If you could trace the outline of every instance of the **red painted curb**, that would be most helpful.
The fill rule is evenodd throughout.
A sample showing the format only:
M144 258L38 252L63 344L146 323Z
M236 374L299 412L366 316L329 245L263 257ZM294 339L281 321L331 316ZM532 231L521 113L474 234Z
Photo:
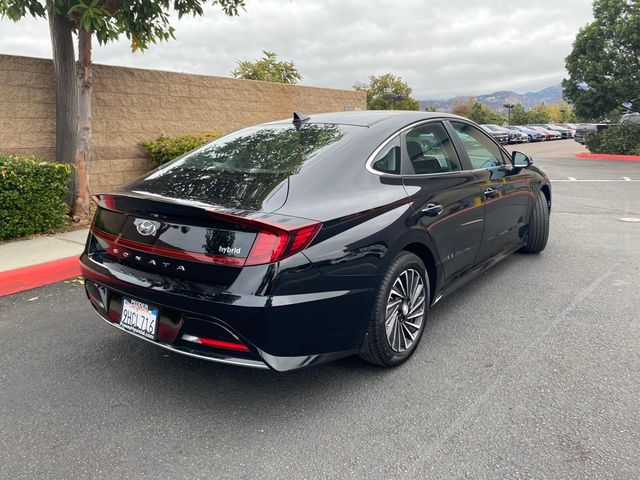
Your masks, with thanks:
M3 296L46 285L77 276L81 274L79 259L77 256L73 256L26 267L0 272L0 296Z
M619 155L603 154L581 153L576 153L576 158L592 159L607 160L630 161L635 162L640 162L640 155Z

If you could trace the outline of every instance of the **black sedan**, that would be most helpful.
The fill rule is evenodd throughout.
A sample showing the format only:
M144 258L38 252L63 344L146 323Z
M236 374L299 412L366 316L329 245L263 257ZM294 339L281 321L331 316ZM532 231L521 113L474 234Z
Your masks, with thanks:
M294 121L281 121L250 127L222 137L167 164L116 191L95 196L98 207L81 261L88 298L99 315L113 326L169 350L204 359L243 366L288 370L354 354L381 366L397 366L409 358L421 340L430 307L514 251L538 253L546 246L552 195L549 180L524 153L506 151L478 126L461 117L437 113L364 111L294 116ZM505 292L496 292L497 303Z

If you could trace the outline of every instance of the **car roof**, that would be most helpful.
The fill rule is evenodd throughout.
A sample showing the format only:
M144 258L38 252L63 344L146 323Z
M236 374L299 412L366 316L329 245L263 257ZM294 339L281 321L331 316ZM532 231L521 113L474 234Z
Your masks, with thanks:
M403 124L423 120L442 118L462 119L462 117L450 114L438 112L404 111L390 110L364 110L358 111L331 112L314 114L307 114L310 118L308 123L326 123L352 125L367 127L372 126L381 122ZM267 125L273 124L292 123L292 117L290 118L267 123Z

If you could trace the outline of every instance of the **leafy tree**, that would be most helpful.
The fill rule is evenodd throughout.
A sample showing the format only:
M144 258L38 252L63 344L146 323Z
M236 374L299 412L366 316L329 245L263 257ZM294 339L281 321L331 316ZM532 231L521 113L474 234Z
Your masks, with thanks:
M451 113L468 118L471 114L471 111L474 105L478 101L474 98L470 98L466 100L457 100L452 106Z
M514 125L524 125L529 123L529 118L528 113L524 107L520 104L516 104L513 108L511 112L511 123Z
M412 88L405 82L401 78L390 73L377 76L370 76L368 83L357 82L353 87L355 90L366 92L367 100L367 109L372 110L384 110L394 108L394 101L385 99L383 96L388 94L401 95L406 98L402 100L396 100L395 105L395 110L419 110L419 102L411 97L412 93Z
M551 116L547 106L542 102L528 112L528 122L533 124L548 123L551 121Z
M437 111L436 107L432 105L429 105L425 107L424 111L429 112L437 112Z
M547 107L547 111L549 112L550 120L552 122L562 123L571 122L576 120L576 116L571 106L565 102L557 102L559 103L552 104Z
M520 104L515 105L512 110L511 117L512 124L517 125L525 125L531 123L542 123L553 122L562 123L576 121L576 116L571 106L565 102L548 105L542 103L533 108L532 110L528 111Z
M563 81L564 97L573 104L576 112L579 116L587 118L602 118L615 109L624 105L633 110L640 110L640 2L632 0L594 0L593 9L594 21L580 30L575 40L571 54L566 59L566 67L570 78Z
M481 102L476 102L473 106L470 113L469 118L473 121L480 124L495 124L502 125L505 121L504 117L494 111L485 105L480 103Z
M206 4L219 5L226 15L235 16L244 6L244 0L132 0L127 2L111 0L0 0L0 14L14 21L18 21L28 15L34 17L48 17L51 37L56 84L56 160L61 163L75 163L75 174L70 186L71 195L69 199L74 220L86 219L89 214L90 193L87 178L87 165L90 159L92 124L91 109L92 79L92 42L94 35L100 45L124 37L130 40L132 51L145 50L150 44L174 38L174 29L170 23L170 11L176 11L179 19L185 15L202 16ZM76 77L76 64L74 46L74 36L78 37L78 50L79 70Z
M501 125L504 123L505 119L500 115L485 105L479 102L474 98L470 98L465 101L459 101L454 104L452 108L452 113L468 118L473 121L480 124L496 124Z
M294 84L303 78L298 71L293 62L278 61L276 53L264 50L263 53L264 57L253 62L247 60L239 61L237 68L230 72L234 77L251 80L259 80L278 83Z

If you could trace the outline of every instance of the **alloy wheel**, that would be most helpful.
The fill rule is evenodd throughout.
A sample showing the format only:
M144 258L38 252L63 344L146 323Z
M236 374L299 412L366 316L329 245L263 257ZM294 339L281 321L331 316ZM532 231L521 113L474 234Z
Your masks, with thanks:
M388 343L393 351L401 353L411 348L419 334L424 317L426 297L423 278L417 270L411 268L401 272L396 279L393 284L387 300L385 322L385 330Z

